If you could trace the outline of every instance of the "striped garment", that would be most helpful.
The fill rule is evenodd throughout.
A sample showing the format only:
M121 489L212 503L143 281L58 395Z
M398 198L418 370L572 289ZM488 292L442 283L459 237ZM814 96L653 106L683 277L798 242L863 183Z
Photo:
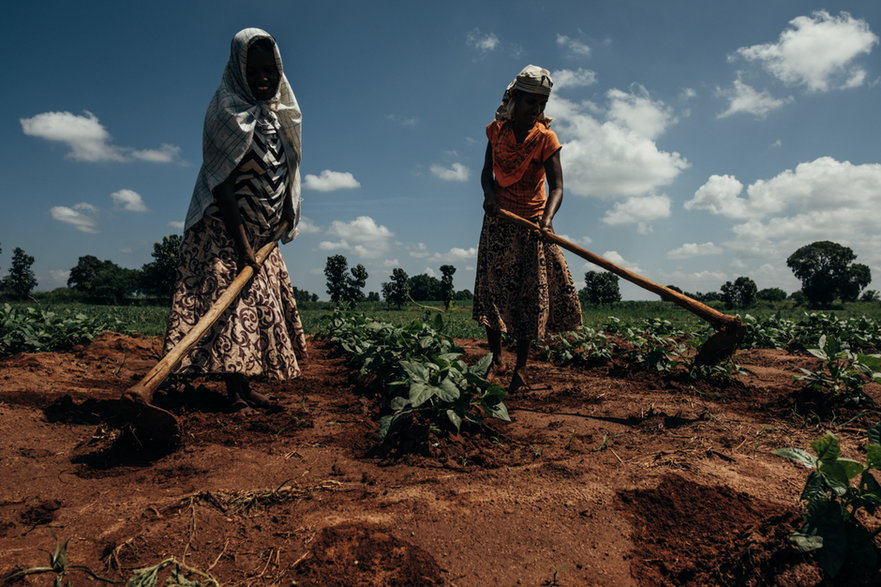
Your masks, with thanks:
M250 150L245 155L234 172L235 178L235 192L239 211L248 231L251 242L262 242L274 235L276 229L282 221L286 191L288 184L288 167L283 143L275 126L268 117L257 121ZM219 207L214 203L205 212L215 217L221 218Z

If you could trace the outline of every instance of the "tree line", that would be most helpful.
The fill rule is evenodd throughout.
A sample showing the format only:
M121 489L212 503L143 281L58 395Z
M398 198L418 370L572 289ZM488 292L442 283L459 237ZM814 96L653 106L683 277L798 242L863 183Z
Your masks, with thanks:
M747 308L759 301L778 302L788 299L814 307L828 307L835 302L879 301L879 292L865 289L871 281L870 267L856 262L856 255L850 248L831 241L816 241L798 249L787 258L787 265L802 284L801 290L789 294L777 287L759 289L751 277L743 276L724 283L718 292L687 292L671 284L669 288L703 302L719 302L728 308ZM102 260L92 255L82 256L70 271L67 286L84 301L101 304L121 304L136 296L145 296L164 301L170 300L174 288L182 236L169 234L153 245L152 261L137 269L124 268L108 260ZM468 301L474 296L469 289L455 290L454 285L455 266L447 264L440 266L441 279L428 274L409 276L403 268L394 268L378 292L363 292L369 275L362 263L350 268L344 255L328 256L325 267L326 291L334 305L351 305L363 301L383 301L399 308L409 301L441 301L448 307L455 301ZM13 251L9 271L0 281L0 293L9 298L26 299L38 284L32 268L35 258L17 246ZM587 271L584 277L584 287L578 291L582 302L588 305L608 305L621 301L618 276L604 271ZM317 294L293 287L298 302L317 302Z

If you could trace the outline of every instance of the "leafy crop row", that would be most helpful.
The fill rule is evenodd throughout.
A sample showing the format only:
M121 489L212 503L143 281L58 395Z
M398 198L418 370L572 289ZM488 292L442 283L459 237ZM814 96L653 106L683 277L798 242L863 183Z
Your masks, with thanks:
M91 317L82 313L70 312L58 313L33 307L14 307L9 304L3 304L0 308L0 356L21 352L39 352L65 349L80 344L85 344L102 332L109 330L122 330L122 324L118 319Z
M797 321L776 316L757 318L748 314L742 317L747 326L747 333L742 346L746 348L770 348L802 350L810 348L823 335L836 339L847 345L853 352L874 353L881 351L881 322L864 316L841 318L832 314L811 312L805 314L802 320Z
M442 334L443 318L438 313L432 326L419 320L401 327L371 319L363 315L340 313L333 314L329 326L323 334L349 354L350 361L363 379L376 381L385 397L389 412L381 418L378 436L384 440L396 428L418 414L428 418L432 425L460 430L463 422L482 423L484 416L506 420L510 419L504 403L506 392L500 386L489 383L483 376L491 359L491 354L469 368L462 359L463 351L449 337Z

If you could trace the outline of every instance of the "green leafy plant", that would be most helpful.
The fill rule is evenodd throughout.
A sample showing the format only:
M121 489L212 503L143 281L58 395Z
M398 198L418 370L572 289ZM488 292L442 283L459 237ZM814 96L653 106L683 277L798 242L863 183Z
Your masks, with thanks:
M50 535L56 542L55 550L49 555L49 566L28 568L15 571L3 579L2 585L11 585L27 576L42 574L55 574L52 586L57 587L63 587L65 578L69 572L75 570L83 573L93 580L114 584L118 582L111 579L100 577L87 567L82 565L70 565L67 549L70 538L61 542L53 532L49 530Z
M89 342L99 333L113 329L122 330L122 324L118 319L112 318L91 317L79 312L67 312L59 313L30 306L24 307L15 307L7 303L0 306L0 356L21 352L39 352L64 349Z
M828 337L824 334L819 338L818 348L811 348L807 351L822 361L816 370L800 368L802 375L795 378L804 382L804 389L818 394L836 403L848 403L873 402L871 398L864 393L863 388L867 380L875 376L871 368L860 360L857 354L851 351L846 344L834 337Z
M861 520L860 511L872 515L881 504L881 488L871 470L881 470L881 423L867 430L869 443L865 445L866 463L841 457L839 441L831 432L810 444L816 455L799 448L777 449L775 454L795 461L812 470L808 477L801 496L806 508L801 527L790 539L799 550L812 553L826 573L834 577L847 562L865 565L877 565L878 555L874 540L881 528L869 529Z

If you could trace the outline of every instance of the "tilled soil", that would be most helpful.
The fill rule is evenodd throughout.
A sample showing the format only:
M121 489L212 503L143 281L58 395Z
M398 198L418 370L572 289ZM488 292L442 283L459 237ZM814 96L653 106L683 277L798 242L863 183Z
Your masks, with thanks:
M735 361L750 371L723 385L695 384L662 374L633 371L622 365L588 369L532 361L532 390L517 393L505 400L514 421L450 436L404 432L391 449L379 447L375 439L380 406L369 390L358 385L339 352L314 339L302 378L289 383L256 383L281 409L249 416L227 412L220 381L174 382L155 401L176 414L184 432L182 446L165 454L146 454L112 426L114 401L158 360L160 340L106 333L89 345L63 353L18 354L0 362L0 573L46 565L58 542L68 541L69 576L77 585L88 581L82 566L100 576L119 580L171 558L229 585L831 585L812 560L794 551L787 540L802 515L798 499L808 471L771 453L776 447L807 446L826 430L836 431L846 456L862 459L863 427L881 419L877 409L837 415L835 422L822 421L792 401L798 367L814 365L815 359L774 350L739 352ZM880 584L878 570L846 571L839 584ZM459 340L472 363L488 351L481 341ZM49 585L55 575L43 574L25 577L20 584ZM881 400L879 385L869 384L866 392Z

